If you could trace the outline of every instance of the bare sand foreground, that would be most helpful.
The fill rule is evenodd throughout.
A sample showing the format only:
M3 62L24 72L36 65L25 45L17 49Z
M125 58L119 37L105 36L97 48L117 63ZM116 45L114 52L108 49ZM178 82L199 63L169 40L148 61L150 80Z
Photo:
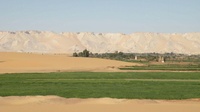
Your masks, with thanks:
M70 57L66 55L62 55L38 54L18 53L12 53L4 52L0 52L0 73L10 73L29 72L55 72L74 71L107 71L105 72L114 71L118 71L118 69L117 68L121 66L127 66L140 65L138 64L130 63L126 62L122 62L118 61L101 59L90 58Z
M0 97L0 112L200 112L200 100L196 99L190 100L138 100L116 99L105 98L95 99L68 99L62 98L55 96L28 96L24 97Z

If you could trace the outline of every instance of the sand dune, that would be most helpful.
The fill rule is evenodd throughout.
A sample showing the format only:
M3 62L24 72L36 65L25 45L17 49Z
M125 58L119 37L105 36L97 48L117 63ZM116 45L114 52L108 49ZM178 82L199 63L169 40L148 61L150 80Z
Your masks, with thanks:
M89 58L70 57L66 55L52 55L44 54L46 55L38 54L18 53L9 53L1 52L0 55L0 73L7 73L26 72L53 72L72 71L105 71L109 72L110 71L115 71L119 70L117 68L121 66L127 66L136 65L140 65L138 64L130 63L126 62L122 62L118 61L101 59Z
M155 52L160 53L171 52L189 54L200 54L200 33L171 34L157 33L135 33L131 34L111 33L89 33L85 32L77 33L58 33L43 31L20 31L16 32L0 32L0 52L10 51L11 52L23 52L46 53L70 53L82 51L83 49L87 49L94 53L102 53L119 51L131 53L138 53Z
M106 98L94 99L68 99L62 98L55 96L31 96L17 97L11 96L13 97L0 97L0 111L3 112L199 112L200 110L200 101L199 99L187 100L139 100L117 99Z

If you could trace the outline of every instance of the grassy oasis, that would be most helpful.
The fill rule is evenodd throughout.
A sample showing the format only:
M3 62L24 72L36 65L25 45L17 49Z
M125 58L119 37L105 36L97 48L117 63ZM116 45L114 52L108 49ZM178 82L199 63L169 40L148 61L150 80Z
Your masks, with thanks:
M30 73L10 74L0 75L0 96L15 96L38 95L56 95L68 98L97 98L108 97L115 98L138 99L181 99L196 98L200 98L200 76L198 72L187 72L183 73L177 72L163 72L155 73L151 72L135 73L136 72L130 73L104 73L82 72L69 72L67 73Z

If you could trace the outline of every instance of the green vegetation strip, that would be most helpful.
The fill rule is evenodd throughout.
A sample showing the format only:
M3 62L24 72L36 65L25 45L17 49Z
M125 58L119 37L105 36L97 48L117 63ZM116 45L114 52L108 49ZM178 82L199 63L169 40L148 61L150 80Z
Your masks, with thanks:
M115 98L138 99L181 99L196 98L200 98L200 74L197 72L193 72L191 73L187 72L183 73L179 72L163 72L155 73L151 72L147 73L143 72L144 73L104 73L82 72L72 72L70 73L38 73L16 74L6 74L0 75L0 96L15 96L38 95L57 95L62 97L71 98L97 98L108 97Z
M156 65L142 66L135 66L129 67L119 68L122 70L163 70L178 71L200 71L200 67L197 65L175 65L171 64L169 65Z

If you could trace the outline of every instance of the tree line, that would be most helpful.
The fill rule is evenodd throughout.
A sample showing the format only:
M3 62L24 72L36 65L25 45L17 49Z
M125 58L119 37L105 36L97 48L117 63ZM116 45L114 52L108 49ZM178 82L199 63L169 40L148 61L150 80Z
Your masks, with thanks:
M112 53L93 53L86 49L85 49L81 52L75 52L73 53L73 57L85 57L100 58L109 59L125 61L135 61L135 57L137 56L137 61L158 61L160 56L164 58L165 61L180 62L200 62L200 55L192 55L182 54L172 53L174 52L168 53L163 53L165 54L157 53L125 53L117 51L116 51Z
M89 57L90 52L86 49L81 52L76 53L76 52L73 53L73 57Z

